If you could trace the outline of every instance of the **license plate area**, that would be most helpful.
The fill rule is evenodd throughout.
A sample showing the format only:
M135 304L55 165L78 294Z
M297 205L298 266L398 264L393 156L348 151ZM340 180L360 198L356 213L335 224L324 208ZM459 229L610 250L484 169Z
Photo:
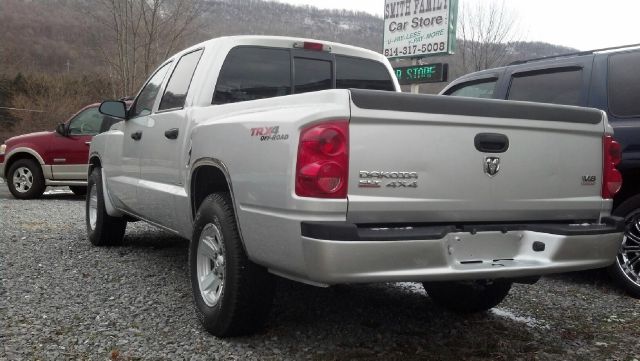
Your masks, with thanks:
M474 234L466 233L459 233L451 234L447 237L446 248L448 257L450 257L453 264L465 265L476 264L500 264L506 262L513 261L520 254L522 246L522 234L518 232L483 232Z

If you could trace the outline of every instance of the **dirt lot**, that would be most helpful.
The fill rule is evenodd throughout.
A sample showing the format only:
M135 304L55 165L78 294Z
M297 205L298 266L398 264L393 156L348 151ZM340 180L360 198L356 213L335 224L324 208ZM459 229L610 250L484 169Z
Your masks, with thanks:
M504 303L486 314L469 317L456 316L435 306L417 283L342 286L322 289L282 280L268 326L263 332L252 337L220 340L205 333L195 319L186 269L188 242L140 223L129 225L124 245L116 248L95 248L85 239L84 201L68 192L47 194L42 200L18 201L10 196L4 184L0 186L0 359L188 360L418 360L425 359L448 360L511 360L516 359L567 360L640 360L640 301L627 296L613 286L602 270L546 277L534 285L516 285Z

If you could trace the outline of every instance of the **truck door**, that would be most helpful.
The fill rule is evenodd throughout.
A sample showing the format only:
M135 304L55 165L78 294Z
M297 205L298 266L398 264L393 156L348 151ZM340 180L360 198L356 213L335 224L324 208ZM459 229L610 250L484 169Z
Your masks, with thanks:
M115 163L106 169L112 169L107 175L107 180L110 192L119 201L120 205L134 213L140 213L143 201L137 195L140 178L140 159L141 141L147 136L146 131L154 121L150 116L159 94L161 86L170 67L170 63L166 63L156 71L140 92L129 112L129 116L122 126L122 136L118 142L110 145L114 152L106 159Z
M179 228L176 222L177 218L175 210L175 197L186 197L185 187L180 178L180 171L187 162L185 151L188 147L186 143L188 140L186 136L189 123L187 116L188 111L185 107L188 91L193 75L202 53L201 49L183 55L178 61L168 81L159 103L157 111L149 117L149 121L142 140L140 171L140 181L138 191L138 196L141 201L141 213L150 220L159 224L175 230Z

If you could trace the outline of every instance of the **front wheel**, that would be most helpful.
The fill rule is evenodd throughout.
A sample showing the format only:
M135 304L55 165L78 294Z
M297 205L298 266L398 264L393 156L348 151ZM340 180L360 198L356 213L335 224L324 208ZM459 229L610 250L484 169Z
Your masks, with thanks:
M484 312L498 305L509 293L512 283L505 280L485 280L481 281L467 281L445 282L423 282L423 286L435 303L454 312L467 314L472 313Z
M102 176L100 168L94 168L88 179L88 184L87 188L88 194L86 198L86 225L89 241L96 246L111 246L120 244L124 237L127 221L123 218L110 216L106 211L104 203L105 192L102 186Z
M618 285L622 287L627 293L636 298L640 298L640 195L636 195L626 200L615 209L613 213L615 216L624 217L626 226L624 235L615 262L607 269L610 275Z
M40 166L35 160L29 159L20 159L11 165L7 174L8 188L14 197L20 199L31 199L38 198L44 193L46 186L42 170Z
M194 222L194 231L189 249L189 269L197 317L208 332L219 337L239 336L252 333L258 330L266 320L271 306L274 292L274 277L262 267L251 262L245 254L238 231L232 204L228 193L217 193L207 197L200 206Z

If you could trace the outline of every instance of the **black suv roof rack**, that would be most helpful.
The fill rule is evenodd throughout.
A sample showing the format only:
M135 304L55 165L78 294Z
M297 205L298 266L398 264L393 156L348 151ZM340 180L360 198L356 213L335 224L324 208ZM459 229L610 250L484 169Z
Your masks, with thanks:
M569 53L557 55L543 57L524 60L518 60L508 64L508 66L515 65L523 64L531 62L546 60L550 59L568 57L588 55L593 54L597 52L616 50L634 47L640 47L640 42L639 44L635 44L604 48L591 50L579 52Z

